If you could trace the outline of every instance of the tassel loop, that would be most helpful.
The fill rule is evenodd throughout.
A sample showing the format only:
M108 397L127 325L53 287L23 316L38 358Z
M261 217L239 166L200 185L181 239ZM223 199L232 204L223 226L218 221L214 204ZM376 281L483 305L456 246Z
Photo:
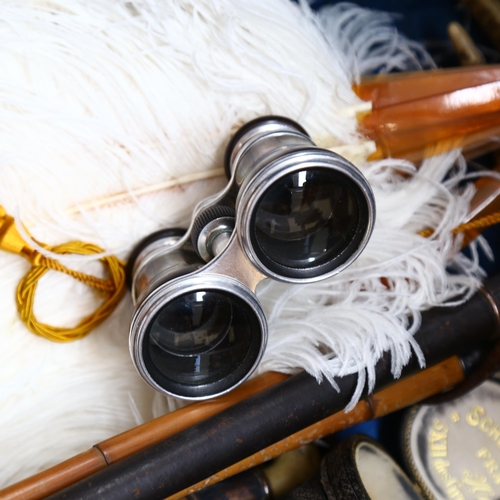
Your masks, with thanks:
M32 267L18 285L16 296L17 307L21 318L32 332L55 342L66 342L79 339L87 335L93 329L103 322L114 310L125 293L125 276L124 263L114 256L107 256L99 259L105 267L108 278L103 279L73 270L55 260L42 255L25 242L16 227L14 218L8 215L4 208L0 205L0 249L23 256L30 262ZM70 276L94 289L104 295L104 302L99 308L73 328L65 328L55 327L39 322L34 315L34 302L35 294L39 280L49 270L61 272ZM78 254L82 255L101 254L104 250L96 245L77 241L72 241L61 245L51 246L40 244L49 251L59 254Z

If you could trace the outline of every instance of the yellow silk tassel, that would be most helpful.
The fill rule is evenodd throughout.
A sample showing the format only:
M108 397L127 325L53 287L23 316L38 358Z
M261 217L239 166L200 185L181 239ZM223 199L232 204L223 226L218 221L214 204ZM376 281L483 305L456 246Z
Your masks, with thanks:
M23 256L31 263L32 267L18 285L16 297L17 307L22 320L32 332L55 342L67 342L79 339L85 336L93 329L103 322L113 311L125 293L125 276L124 263L114 256L106 256L99 259L105 267L109 276L108 279L102 279L72 270L53 259L44 256L27 244L19 233L15 225L14 219L6 213L0 205L0 249ZM49 270L55 270L69 275L87 285L104 294L105 299L103 304L93 313L85 318L74 328L66 328L54 327L37 321L33 311L35 294L39 279ZM60 254L73 254L88 255L101 253L105 251L96 245L77 241L54 246L41 245L49 251Z

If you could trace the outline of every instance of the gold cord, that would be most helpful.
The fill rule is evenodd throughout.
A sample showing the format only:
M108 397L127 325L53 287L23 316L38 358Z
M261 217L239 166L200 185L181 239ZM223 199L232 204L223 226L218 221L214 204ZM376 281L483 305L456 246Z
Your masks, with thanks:
M473 229L484 229L493 225L500 223L500 211L486 216L484 216L466 223L464 223L458 226L451 231L453 234L457 234L463 232ZM419 232L418 234L425 237L429 237L434 233L434 229L427 229Z
M0 205L0 249L21 255L31 261L32 267L18 285L16 297L17 307L22 320L32 332L55 342L67 342L79 339L87 335L93 329L103 322L114 310L125 293L125 276L124 263L114 256L107 256L99 259L105 267L108 275L108 279L102 279L76 271L68 268L56 260L46 257L32 248L22 239L15 226L14 219L6 214L5 210ZM91 287L104 295L104 301L102 305L73 328L65 328L55 327L39 322L36 318L33 311L36 288L40 279L48 270L52 270L64 273ZM58 254L72 254L89 255L101 253L105 251L96 245L77 241L67 243L50 247L42 245L45 249Z

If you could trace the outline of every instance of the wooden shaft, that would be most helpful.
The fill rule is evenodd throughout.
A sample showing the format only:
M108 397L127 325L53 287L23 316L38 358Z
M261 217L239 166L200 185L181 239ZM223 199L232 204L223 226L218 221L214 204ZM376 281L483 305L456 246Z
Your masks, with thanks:
M351 412L340 411L276 443L198 483L167 498L167 500L178 500L203 488L263 463L291 450L335 432L367 420L380 417L419 402L427 398L453 386L463 380L464 374L462 364L459 358L454 356L430 368L426 369L415 375L402 380L383 390L359 402Z
M289 376L276 372L267 372L243 384L228 394L212 400L196 403L158 418L99 443L92 448L61 463L26 479L12 485L0 491L0 500L39 500L64 488L134 453L171 436L245 399L285 380Z
M49 493L62 489L72 482L76 478L86 477L106 467L106 462L100 451L94 448L92 448L44 471L13 485L8 487L0 492L0 499L5 500L21 500L42 499Z

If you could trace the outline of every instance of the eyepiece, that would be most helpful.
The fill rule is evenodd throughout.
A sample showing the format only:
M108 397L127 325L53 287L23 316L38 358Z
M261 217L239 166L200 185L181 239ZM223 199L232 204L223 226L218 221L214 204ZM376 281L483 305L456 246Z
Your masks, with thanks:
M267 327L264 314L255 296L242 285L223 277L213 277L187 276L173 281L147 298L139 308L132 322L131 335L131 349L137 369L149 384L163 393L189 399L203 399L225 393L240 384L252 373L261 357L267 340Z
M241 246L247 257L257 269L267 276L284 282L301 283L316 281L338 273L356 259L366 245L372 232L375 216L375 203L371 187L359 170L344 158L330 151L318 148L300 128L293 129L291 120L285 120L281 128L279 117L269 117L269 123L261 120L255 124L255 129L246 129L235 146L235 151L227 156L233 159L231 165L235 182L240 186L236 202L236 227Z
M314 167L290 172L279 178L268 187L256 202L249 225L250 240L256 256L263 265L274 273L287 278L309 278L329 273L346 262L359 247L364 240L369 223L369 212L366 199L359 187L350 177L334 169Z

